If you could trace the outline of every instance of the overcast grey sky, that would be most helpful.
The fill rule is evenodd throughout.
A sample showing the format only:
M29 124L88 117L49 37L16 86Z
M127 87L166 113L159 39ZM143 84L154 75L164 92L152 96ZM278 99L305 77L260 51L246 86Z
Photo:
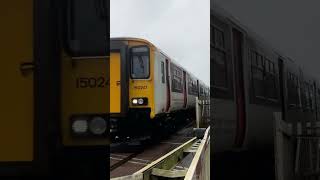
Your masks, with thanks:
M208 85L210 84L210 0L135 0L110 0L110 37L118 37L125 36L143 38L150 41L189 71L191 72Z
M265 39L268 43L288 56L292 58L306 70L320 79L320 48L319 44L320 40L320 13L319 9L320 5L320 0L309 0L305 1L299 0L214 0L216 4L227 11L239 20L244 25L248 27L252 31L256 32L261 37Z

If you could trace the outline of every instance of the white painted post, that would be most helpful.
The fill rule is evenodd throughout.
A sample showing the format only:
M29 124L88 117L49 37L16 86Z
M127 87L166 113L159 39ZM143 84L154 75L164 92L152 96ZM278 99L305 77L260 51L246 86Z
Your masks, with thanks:
M199 126L200 122L200 117L201 119L200 114L200 108L199 99L200 98L196 97L196 128L199 128L200 124Z

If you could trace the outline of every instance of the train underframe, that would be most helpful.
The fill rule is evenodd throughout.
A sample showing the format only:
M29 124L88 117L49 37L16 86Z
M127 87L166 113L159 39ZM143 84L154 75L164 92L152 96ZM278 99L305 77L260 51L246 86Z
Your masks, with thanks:
M180 127L184 125L188 122L195 118L195 109L185 109L169 113L164 113L156 115L156 117L152 119L150 117L150 108L146 108L144 109L140 108L138 109L129 109L129 110L126 116L122 116L115 114L110 115L110 134L113 141L127 141L132 139L141 138L157 139L168 136L173 133Z
M52 170L52 177L59 178L63 177L73 179L73 178L94 179L106 179L108 173L105 171L108 167L108 163L105 162L108 157L109 151L107 147L103 146L88 147L82 146L84 147L67 147L63 148L55 155Z

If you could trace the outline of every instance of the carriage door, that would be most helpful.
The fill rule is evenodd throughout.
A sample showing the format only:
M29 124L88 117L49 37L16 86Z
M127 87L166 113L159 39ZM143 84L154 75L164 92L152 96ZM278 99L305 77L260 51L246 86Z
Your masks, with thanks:
M243 68L243 58L242 60L243 54L243 49L242 45L243 41L243 34L239 31L237 29L233 29L232 31L233 39L233 55L235 75L235 84L236 98L237 120L237 128L236 135L235 144L237 147L241 147L245 137L246 128L246 124L245 103L245 93L244 89Z
M188 107L187 106L187 93L186 78L186 73L187 72L183 71L183 79L184 93L184 108Z
M167 101L166 108L166 112L169 111L171 102L171 93L170 84L170 80L169 71L170 73L169 68L169 61L170 60L166 59L166 78L167 94Z

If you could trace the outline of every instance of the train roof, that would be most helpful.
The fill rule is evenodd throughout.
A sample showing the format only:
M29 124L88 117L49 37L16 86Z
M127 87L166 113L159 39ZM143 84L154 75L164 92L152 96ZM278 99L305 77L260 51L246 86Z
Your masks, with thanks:
M152 47L157 48L154 44L147 40L141 38L131 37L113 37L109 39L111 40L109 41L115 41L113 40L120 41L132 41L144 43Z
M200 83L205 85L206 87L210 87L207 85L198 78L192 73L181 65L174 59L172 58L161 50L161 49L156 46L151 42L145 39L133 37L113 37L109 39L111 40L109 41L134 41L144 43L154 48L168 58L177 66L182 69L186 71L189 75L198 80L199 80Z

